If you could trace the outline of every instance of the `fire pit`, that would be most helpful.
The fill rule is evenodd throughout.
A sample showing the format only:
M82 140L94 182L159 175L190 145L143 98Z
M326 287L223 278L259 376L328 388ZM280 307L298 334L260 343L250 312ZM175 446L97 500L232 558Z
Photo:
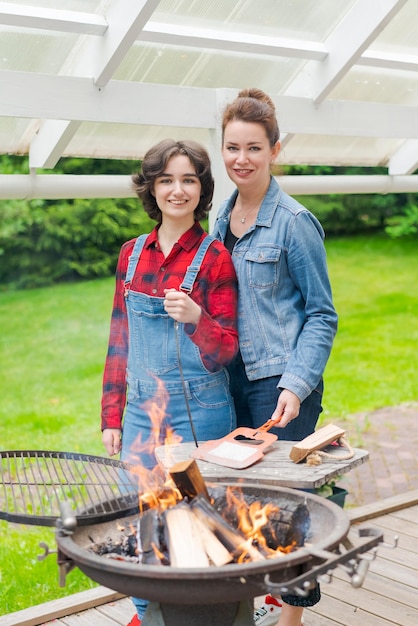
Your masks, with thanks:
M262 498L267 497L283 506L283 503L306 502L311 516L311 531L307 545L289 554L267 560L205 568L179 568L137 564L105 559L89 551L92 541L98 542L119 532L113 523L101 523L58 532L57 539L59 550L90 578L117 591L156 602L163 606L190 605L197 607L205 605L205 611L198 611L200 625L211 624L205 620L208 605L230 605L267 593L284 593L305 594L321 574L325 574L340 564L346 564L351 570L355 585L359 586L361 573L357 567L362 552L367 552L382 540L380 533L366 533L372 536L358 547L339 550L340 544L346 540L349 528L348 519L340 507L314 495L284 488L261 488L246 481L235 485L246 493ZM123 523L135 522L136 516L124 518ZM175 624L184 624L184 613L182 622L171 622Z
M107 559L92 552L90 546L118 534L117 519L124 525L137 523L138 509L132 495L133 480L126 465L117 461L68 453L26 452L1 452L4 495L0 500L3 518L24 523L51 524L52 519L56 519L57 529L58 563L63 574L76 566L93 580L122 593L150 600L150 607L143 621L143 626L218 626L252 626L252 598L268 593L279 595L287 593L305 595L318 579L340 565L349 573L353 586L361 586L367 570L367 559L361 556L382 542L381 532L367 529L355 546L348 540L349 522L343 510L336 505L315 495L283 487L265 486L246 480L232 484L248 496L272 501L280 507L304 503L309 511L311 528L305 545L292 552L274 558L218 566L189 568L143 564ZM50 492L48 505L59 503L59 520L55 511L45 513L45 495ZM24 511L25 501L29 497L36 514L33 519ZM75 509L68 505L69 491L80 506ZM217 486L232 486L218 480Z

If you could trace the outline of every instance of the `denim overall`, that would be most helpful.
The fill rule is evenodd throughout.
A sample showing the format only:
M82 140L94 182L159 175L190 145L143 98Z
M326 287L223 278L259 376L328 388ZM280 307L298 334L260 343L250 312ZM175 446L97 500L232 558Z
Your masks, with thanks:
M155 444L163 445L168 426L185 442L194 441L184 394L186 393L197 440L203 441L223 437L236 427L235 410L229 388L229 378L225 367L216 372L208 371L201 358L199 350L184 330L184 324L176 322L164 311L164 298L151 296L130 290L130 283L134 275L147 235L143 235L137 238L128 266L125 283L125 292L129 329L129 347L127 373L127 405L123 423L122 446L122 460L152 468L156 463L153 452L144 449L153 432L153 425L149 416L150 405L165 413L159 437ZM192 292L193 286L208 248L214 239L208 235L202 242L179 288L188 293ZM161 382L166 393L165 398L161 399ZM183 390L179 366L182 370L185 386Z

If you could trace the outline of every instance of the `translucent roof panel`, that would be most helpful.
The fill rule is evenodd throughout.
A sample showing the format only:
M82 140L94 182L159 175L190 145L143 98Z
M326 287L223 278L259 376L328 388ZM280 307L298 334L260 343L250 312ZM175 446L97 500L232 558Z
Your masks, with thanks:
M120 159L137 159L139 155L143 155L150 146L165 138L171 138L175 140L192 139L205 145L209 143L209 131L197 128L167 127L148 125L110 124L105 127L99 124L84 123L78 132L65 149L63 156L83 155L87 150L91 150L91 146L96 146L91 156L97 158L108 158L108 154L117 153Z
M276 93L279 80L283 87L290 80L303 62L298 59L286 59L263 55L256 56L243 52L224 52L205 49L167 45L162 47L155 44L146 45L142 44L136 44L118 70L115 75L115 79L151 83L214 88L234 88L239 89L249 85L255 85L259 83L260 70L262 66L264 89L269 92ZM243 76L243 65L245 69L245 80Z
M337 87L333 90L331 95L333 99L353 100L367 102L382 102L414 107L418 106L418 71L394 70L382 68L375 68L371 72L369 68L358 66L350 71Z
M400 147L402 143L398 140L380 139L359 137L355 138L340 137L332 136L325 143L321 136L309 135L311 136L296 136L288 145L284 145L277 162L284 164L297 164L302 162L313 165L326 165L331 163L335 166L347 166L354 165L364 167L380 166L387 167L390 155ZM381 161L376 162L376 153L381 154Z
M40 72L49 74L58 74L66 60L71 53L79 37L69 34L53 33L43 30L37 30L29 28L23 29L13 29L9 27L1 27L0 32L0 41L1 55L0 64L1 70L29 72Z
M418 170L418 0L192 0L13 0L0 3L0 153L28 154L30 169L53 169L61 156L140 159L151 145L164 137L193 137L213 151L219 144L219 128L222 109L244 87L258 87L269 93L276 104L283 140L283 162L312 164L385 166L391 175L409 176Z
M172 23L175 26L209 29L214 28L224 32L236 31L247 32L252 35L260 35L276 37L299 38L323 41L336 24L347 12L354 5L356 0L279 0L275 2L270 0L214 0L210 2L181 0L162 0L154 12L152 20Z

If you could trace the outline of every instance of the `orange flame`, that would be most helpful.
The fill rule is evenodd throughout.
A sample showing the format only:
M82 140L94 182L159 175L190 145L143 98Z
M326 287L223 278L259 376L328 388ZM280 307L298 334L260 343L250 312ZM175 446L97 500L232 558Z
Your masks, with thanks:
M268 545L262 530L269 522L269 516L279 511L279 507L272 503L262 505L260 501L256 501L249 504L245 501L243 491L229 487L226 492L228 509L237 517L238 523L238 528L248 540L239 547L243 550L238 562L242 562L249 558L255 559L251 552L251 546L257 546L260 553L267 558L273 558L285 553L290 553L296 546L296 542L284 547L279 545L276 549L272 549Z
M158 465L151 470L136 462L141 457L141 453L152 454L155 447L163 445L172 446L183 441L165 422L169 396L163 381L155 377L157 388L155 396L151 399L144 402L143 407L148 414L151 422L151 433L149 439L143 442L140 434L131 448L132 458L130 462L133 467L131 471L137 478L140 511L150 508L156 508L161 511L175 505L182 500L182 496L174 483L171 479L166 479L164 470ZM263 505L258 501L248 504L245 500L243 492L239 489L230 487L227 491L227 508L233 518L238 521L238 528L244 538L233 554L239 563L251 560L276 557L292 551L295 547L295 543L285 547L280 546L275 549L270 548L262 531L263 527L269 524L269 516L277 512L280 508L272 503ZM164 555L159 551L158 547L153 545L154 553L163 561Z
M162 509L177 503L182 497L172 482L165 483L164 470L157 465L151 470L138 463L142 453L151 454L157 446L178 444L182 441L182 437L175 434L171 427L164 424L169 399L169 395L162 380L155 377L157 388L154 397L144 402L142 406L149 416L151 423L151 432L148 440L143 442L140 433L131 447L131 457L129 461L134 467L130 470L137 478L140 509L142 511L146 508L156 507ZM162 436L164 426L166 435Z

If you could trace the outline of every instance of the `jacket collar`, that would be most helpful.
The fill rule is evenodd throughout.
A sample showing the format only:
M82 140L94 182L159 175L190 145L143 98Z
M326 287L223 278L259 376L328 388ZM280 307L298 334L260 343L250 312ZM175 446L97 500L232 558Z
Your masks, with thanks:
M271 176L269 187L260 207L255 223L258 226L270 227L277 207L279 202L282 191L279 185L275 179ZM235 190L226 202L220 215L218 216L221 218L229 218L238 195L238 190Z

